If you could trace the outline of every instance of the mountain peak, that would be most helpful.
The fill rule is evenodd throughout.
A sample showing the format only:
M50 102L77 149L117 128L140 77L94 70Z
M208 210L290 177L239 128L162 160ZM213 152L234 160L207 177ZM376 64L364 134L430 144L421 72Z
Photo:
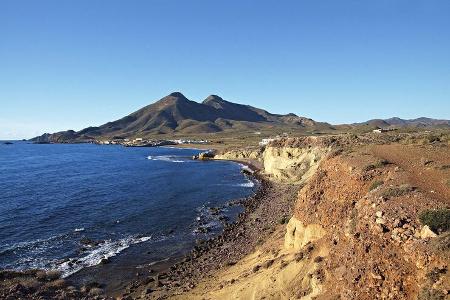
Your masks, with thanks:
M79 140L80 141L118 137L125 138L138 136L147 137L163 134L184 134L188 135L199 134L208 134L222 131L233 132L252 131L263 129L272 129L278 127L284 131L292 129L293 127L301 129L307 127L311 124L310 128L316 125L313 121L309 123L299 117L292 115L276 115L255 107L227 101L217 95L211 94L201 103L187 99L181 92L175 91L153 103L146 106L120 119L99 126L86 128L76 132L70 131L44 136L37 140L41 141L62 142Z
M216 95L212 94L214 95L210 95L203 101L204 103L210 101L224 101L223 98L219 97L221 96Z
M180 92L173 92L168 95L160 99L157 103L161 105L167 105L171 103L175 103L187 101L189 100Z
M171 93L167 96L173 97L186 99L186 97L180 92L173 92Z

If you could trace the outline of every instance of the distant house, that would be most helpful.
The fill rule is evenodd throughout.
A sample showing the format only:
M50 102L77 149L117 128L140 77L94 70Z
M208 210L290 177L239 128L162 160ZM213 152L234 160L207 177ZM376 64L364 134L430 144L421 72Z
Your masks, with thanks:
M138 138L134 139L134 142L141 142L144 140L141 138Z
M259 141L259 145L261 146L264 146L277 139L273 138L264 138L266 139L262 139L260 143Z
M394 128L377 128L379 129L374 129L373 132L376 133L382 133L397 130Z

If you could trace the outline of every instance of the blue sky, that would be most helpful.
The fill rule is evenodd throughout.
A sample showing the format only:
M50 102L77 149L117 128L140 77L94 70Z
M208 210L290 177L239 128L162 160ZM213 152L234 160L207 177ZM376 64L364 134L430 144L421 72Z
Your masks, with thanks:
M70 129L78 130L90 125L98 125L121 117L174 91L181 91L191 100L201 101L210 94L217 94L228 100L257 106L275 113L292 113L336 124L391 117L413 118L421 116L450 119L450 0L353 0L268 1L154 0L132 1L63 0L45 1L0 0L0 139L31 137L42 133Z

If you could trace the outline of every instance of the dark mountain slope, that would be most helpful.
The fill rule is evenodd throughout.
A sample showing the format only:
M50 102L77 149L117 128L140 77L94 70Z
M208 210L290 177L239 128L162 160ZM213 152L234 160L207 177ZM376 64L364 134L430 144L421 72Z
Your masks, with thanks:
M174 92L154 103L144 107L121 119L96 127L89 127L77 132L69 131L44 135L33 140L41 142L56 142L83 141L101 138L121 138L139 136L148 136L162 134L200 134L224 131L237 131L258 130L266 128L293 129L315 129L315 127L333 129L328 123L317 123L310 119L300 117L294 114L282 115L272 114L264 110L247 105L238 104L227 101L216 95L209 96L201 103L189 100L182 93Z

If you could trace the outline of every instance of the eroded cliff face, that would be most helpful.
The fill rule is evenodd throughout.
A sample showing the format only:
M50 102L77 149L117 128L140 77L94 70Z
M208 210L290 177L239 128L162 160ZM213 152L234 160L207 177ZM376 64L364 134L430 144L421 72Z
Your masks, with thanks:
M450 265L449 242L449 233L423 235L424 227L418 219L419 213L424 210L446 207L445 199L428 190L428 185L410 181L415 178L407 166L378 156L375 147L360 145L342 150L316 139L310 145L304 138L294 147L292 142L269 146L256 158L262 161L265 173L272 179L304 184L299 191L294 213L287 225L280 225L270 237L253 253L232 266L222 271L207 285L201 285L190 295L194 299L354 299L360 300L387 299L445 299L450 289L450 278L448 270ZM433 159L440 160L442 165L448 165L448 147L444 149L432 149ZM435 183L435 190L448 190L449 186L444 182ZM400 145L399 153L406 154L407 148ZM416 174L423 174L419 169Z
M259 161L262 159L262 155L263 149L259 148L255 148L257 149L243 149L226 151L215 156L214 159L227 160L255 160Z
M265 150L262 155L263 164L264 168L264 172L278 182L300 184L306 182L316 171L321 161L329 151L329 149L315 146L303 148L281 147L268 146Z
M319 139L309 137L309 144L306 142L300 146L292 146L289 139L284 145L277 144L273 145L270 144L264 148L232 150L216 155L214 159L239 160L252 162L257 162L262 165L263 173L271 179L280 183L297 184L303 184L314 174L323 158L331 151L331 146L323 143L317 143Z

